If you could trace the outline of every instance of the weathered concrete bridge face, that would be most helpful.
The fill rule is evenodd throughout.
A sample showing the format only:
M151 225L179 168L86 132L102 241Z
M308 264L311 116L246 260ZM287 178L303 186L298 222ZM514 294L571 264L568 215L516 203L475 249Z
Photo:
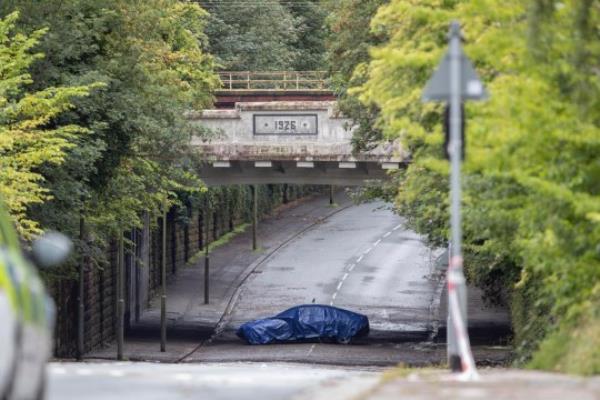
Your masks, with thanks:
M192 138L192 145L196 147L206 162L199 172L202 178L208 185L285 183L306 184L362 185L369 181L387 179L387 170L398 169L406 159L406 154L398 144L390 142L364 153L353 153L351 144L352 130L351 121L340 114L336 107L336 101L322 100L326 92L305 91L304 96L299 89L275 91L279 95L270 101L248 101L236 102L233 109L219 109L190 113L189 118L214 132L210 139ZM227 90L226 99L236 96L240 99L255 99L257 90ZM306 100L296 101L285 98L309 97L310 92L317 101Z

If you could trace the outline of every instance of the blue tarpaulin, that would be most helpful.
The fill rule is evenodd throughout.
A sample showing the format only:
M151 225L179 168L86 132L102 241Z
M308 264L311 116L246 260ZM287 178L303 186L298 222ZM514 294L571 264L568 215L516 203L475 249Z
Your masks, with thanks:
M364 315L332 306L311 304L293 307L270 318L256 320L245 323L235 333L250 344L266 344L276 342L285 342L324 339L334 340L340 343L349 343L353 337L367 336L369 329L369 319Z

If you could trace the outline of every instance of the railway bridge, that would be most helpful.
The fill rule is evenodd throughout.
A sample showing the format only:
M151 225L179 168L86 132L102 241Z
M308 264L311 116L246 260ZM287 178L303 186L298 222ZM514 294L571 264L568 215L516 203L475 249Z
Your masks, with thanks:
M351 142L354 128L351 121L339 112L334 94L327 86L325 74L319 71L305 71L301 72L280 71L276 72L220 72L223 88L216 93L215 109L190 112L188 117L192 122L201 124L212 132L209 138L192 137L192 145L197 148L205 162L198 173L207 185L288 183L293 184L362 185L369 181L386 179L388 170L399 169L407 160L407 154L397 142L384 143L367 152L353 152Z

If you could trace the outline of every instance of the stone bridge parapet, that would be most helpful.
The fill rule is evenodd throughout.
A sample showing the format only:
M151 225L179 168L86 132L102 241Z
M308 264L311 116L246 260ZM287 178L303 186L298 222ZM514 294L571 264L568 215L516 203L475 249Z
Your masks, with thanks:
M363 184L366 179L386 179L386 170L399 168L407 159L407 155L398 142L386 142L367 152L353 153L351 141L353 130L352 123L339 112L336 101L275 101L236 103L234 109L206 110L188 113L188 118L213 132L209 138L194 137L191 144L196 148L207 164L200 173L208 184L234 183L314 183Z

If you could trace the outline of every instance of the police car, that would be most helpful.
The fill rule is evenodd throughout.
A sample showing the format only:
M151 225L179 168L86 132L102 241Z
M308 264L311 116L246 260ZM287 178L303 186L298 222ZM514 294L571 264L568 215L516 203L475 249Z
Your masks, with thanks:
M52 353L52 336L55 313L54 305L47 293L37 272L37 268L53 266L65 260L71 250L71 242L65 237L57 233L51 233L43 236L33 243L31 253L27 258L21 248L18 237L0 199L0 385L0 400L43 399L45 390L45 365Z

